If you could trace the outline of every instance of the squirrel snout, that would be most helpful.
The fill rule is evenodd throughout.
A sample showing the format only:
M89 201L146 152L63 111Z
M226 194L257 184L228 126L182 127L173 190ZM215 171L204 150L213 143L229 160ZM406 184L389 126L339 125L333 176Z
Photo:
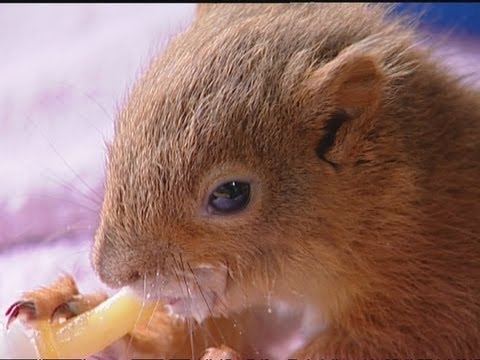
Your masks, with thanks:
M140 272L136 269L132 258L133 252L126 244L113 244L112 238L98 231L95 240L91 255L91 262L94 270L101 281L108 286L112 288L119 288L130 284L136 281L141 277Z
M98 277L103 283L112 288L120 288L135 282L141 277L140 273L129 266L129 260L122 256L110 255L108 251L100 254L94 254L92 257L92 265Z

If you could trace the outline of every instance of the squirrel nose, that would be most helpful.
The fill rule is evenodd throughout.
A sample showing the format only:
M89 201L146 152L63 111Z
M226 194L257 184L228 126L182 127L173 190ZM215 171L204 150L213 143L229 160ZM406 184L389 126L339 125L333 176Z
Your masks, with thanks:
M121 269L121 266L111 267L99 265L95 270L98 276L102 282L111 288L115 289L117 288L121 288L136 282L140 279L140 274L136 271L125 271Z
M114 240L109 236L100 230L97 233L91 255L91 263L94 270L101 281L108 286L112 288L118 288L126 286L137 281L141 276L137 268L136 270L133 263L135 263L131 257L132 251L118 244L113 244Z
M108 286L112 288L121 288L137 281L141 277L138 271L130 268L127 259L122 259L117 256L110 256L109 252L107 251L101 253L99 256L95 255L92 256L92 263L94 270L101 281Z

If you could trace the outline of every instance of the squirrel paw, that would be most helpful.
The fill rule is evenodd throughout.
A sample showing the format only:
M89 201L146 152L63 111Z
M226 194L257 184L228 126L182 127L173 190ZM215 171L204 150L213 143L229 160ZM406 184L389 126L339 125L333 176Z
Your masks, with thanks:
M72 276L68 275L63 275L47 287L43 287L33 291L25 292L20 300L12 304L7 310L5 314L8 318L6 326L9 327L14 320L18 319L29 325L38 320L48 320L53 323L60 322L89 310L96 306L107 298L106 294L97 293L86 295L81 295Z

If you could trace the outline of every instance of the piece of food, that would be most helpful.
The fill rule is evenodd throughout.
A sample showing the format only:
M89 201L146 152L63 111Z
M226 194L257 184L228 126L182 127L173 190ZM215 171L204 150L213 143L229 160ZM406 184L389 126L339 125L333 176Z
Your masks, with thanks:
M28 331L20 322L14 322L7 331L6 324L0 322L0 359L34 359L39 357L36 347L35 340L32 331Z
M53 324L48 320L37 321L35 325L34 336L38 354L42 358L54 359L77 358L83 358L96 354L127 334L138 324L148 321L154 310L154 304L148 305L144 303L125 287L119 292L91 310L67 320L60 324Z

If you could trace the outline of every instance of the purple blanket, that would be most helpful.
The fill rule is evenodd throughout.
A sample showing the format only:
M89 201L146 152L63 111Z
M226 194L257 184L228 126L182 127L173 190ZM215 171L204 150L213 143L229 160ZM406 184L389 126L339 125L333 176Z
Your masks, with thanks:
M154 54L158 53L172 35L182 30L190 22L195 10L195 4L119 5L0 5L0 152L0 293L0 307L2 311L24 291L53 280L63 271L74 273L82 290L89 291L100 287L90 268L88 253L96 225L98 211L102 196L102 181L104 173L104 141L111 138L114 116L130 86Z
M154 54L159 53L170 37L188 25L194 13L195 4L119 5L0 5L0 153L0 309L5 310L23 291L52 281L63 271L72 273L78 279L81 292L103 288L92 272L89 262L89 249L95 229L102 196L102 181L104 173L104 141L111 139L113 119L130 86ZM454 70L466 74L478 71L480 59L480 39L454 39L440 51L448 54L446 61ZM479 84L479 73L469 79Z

